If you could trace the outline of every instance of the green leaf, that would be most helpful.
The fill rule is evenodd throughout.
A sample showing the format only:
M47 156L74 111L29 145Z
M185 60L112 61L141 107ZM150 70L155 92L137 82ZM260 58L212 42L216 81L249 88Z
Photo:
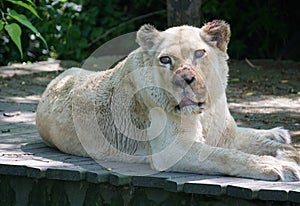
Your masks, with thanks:
M40 19L41 19L37 12L32 6L21 1L10 0L6 0L12 3L23 7L27 9L37 17ZM33 2L28 1L31 3Z
M15 23L13 23L5 25L5 29L8 33L8 34L12 40L18 48L21 55L21 58L23 58L23 55L21 41L21 33L22 33L21 29L19 25Z
M35 33L35 35L41 39L47 48L48 48L46 41L39 32L32 24L27 18L27 17L21 14L19 14L15 11L14 10L10 10L9 12L9 16L11 16L11 17L19 22L30 29L31 31Z
M0 21L0 32L2 30L4 26L4 23L1 19Z
M27 3L28 1L31 5L35 6L35 5L31 0L27 0Z

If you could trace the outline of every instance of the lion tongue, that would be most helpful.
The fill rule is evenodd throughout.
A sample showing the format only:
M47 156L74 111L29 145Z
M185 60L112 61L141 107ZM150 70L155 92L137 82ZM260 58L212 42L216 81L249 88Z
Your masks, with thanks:
M197 104L196 103L192 101L192 100L187 97L182 97L184 98L180 101L179 106L181 108L185 106L193 105Z

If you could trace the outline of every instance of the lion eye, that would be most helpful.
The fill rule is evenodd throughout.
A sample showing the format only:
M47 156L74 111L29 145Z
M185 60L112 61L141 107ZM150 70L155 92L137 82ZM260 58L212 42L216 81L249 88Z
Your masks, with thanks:
M159 58L160 63L165 64L171 64L172 62L171 58L168 56L163 56Z
M206 52L204 49L199 49L201 50L196 50L194 53L195 58L200 58L204 56Z

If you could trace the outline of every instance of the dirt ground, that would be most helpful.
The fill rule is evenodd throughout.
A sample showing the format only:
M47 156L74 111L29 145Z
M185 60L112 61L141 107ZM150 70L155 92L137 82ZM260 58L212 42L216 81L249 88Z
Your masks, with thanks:
M246 60L242 61L229 61L230 69L229 83L227 93L228 100L231 111L238 124L242 126L258 128L271 128L281 126L289 130L293 138L293 142L298 145L300 142L300 62L286 61L258 60L253 61Z
M300 146L300 62L286 61L258 60L244 60L240 61L233 60L229 61L230 71L229 81L227 95L230 109L238 124L242 126L257 128L271 128L281 126L290 130L295 146ZM12 98L16 98L20 97L29 99L38 100L41 94L51 79L58 75L61 71L57 69L41 72L26 72L28 70L24 69L25 72L15 73L12 75L0 75L0 97ZM68 67L67 63L62 67Z

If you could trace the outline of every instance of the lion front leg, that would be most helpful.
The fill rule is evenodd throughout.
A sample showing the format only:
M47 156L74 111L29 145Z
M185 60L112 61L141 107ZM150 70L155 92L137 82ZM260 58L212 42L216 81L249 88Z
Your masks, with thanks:
M243 177L266 180L296 181L300 180L300 167L294 162L281 160L271 156L262 156L245 153L237 150L215 147L210 146L199 142L193 144L184 157L169 169L171 171L188 172L192 172L204 174L220 174L234 176Z
M234 148L243 151L243 152L258 155L269 155L277 157L278 159L282 159L288 161L292 161L300 164L300 156L298 152L294 147L290 145L291 141L291 138L287 130L279 127L273 129L267 130L263 130L253 129L249 128L237 127L233 141L230 144L229 148Z

